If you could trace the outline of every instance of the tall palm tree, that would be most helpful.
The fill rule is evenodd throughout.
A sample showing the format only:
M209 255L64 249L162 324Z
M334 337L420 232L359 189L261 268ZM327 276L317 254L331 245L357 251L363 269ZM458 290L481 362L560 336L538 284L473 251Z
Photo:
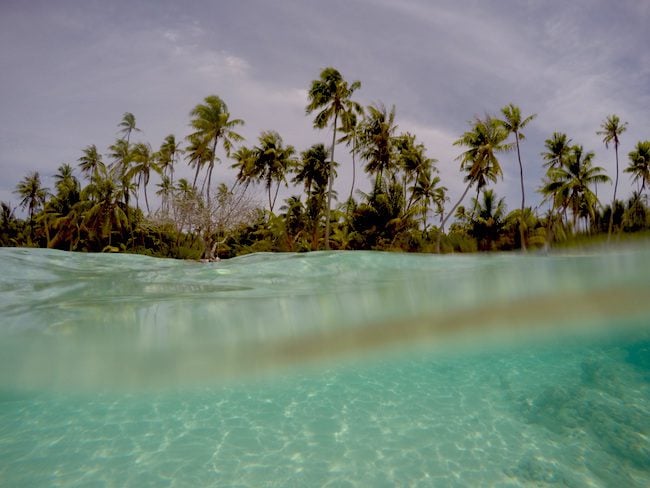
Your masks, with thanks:
M101 155L98 151L96 146L92 144L83 149L83 155L78 160L80 169L90 182L95 178L104 166Z
M514 135L520 172L521 198L520 231L521 247L524 252L526 250L524 217L525 199L523 168L520 151L519 141L525 139L525 135L521 131L531 121L536 117L536 113L522 119L521 112L519 107L511 103L501 109L504 118L502 121L504 127L509 133Z
M130 190L125 190L131 187L132 173L131 168L133 160L133 155L131 145L124 139L118 139L109 148L109 156L113 161L110 166L110 169L118 178L122 187L122 198L125 205L128 206Z
M633 175L633 182L640 182L639 194L643 194L646 184L650 185L650 141L639 141L636 146L635 149L628 154L630 163L624 171Z
M255 164L256 160L256 155L254 150L244 146L242 146L233 153L233 158L235 161L230 167L237 170L237 175L231 191L232 192L237 184L243 185L246 189L250 183L256 180L257 176Z
M607 149L609 144L613 142L615 151L616 165L616 171L613 198L612 201L612 212L610 213L610 217L608 229L608 238L610 240L613 226L614 209L615 205L619 174L619 167L618 148L620 144L619 136L627 129L627 122L622 123L617 115L614 114L607 117L601 125L601 130L596 132L597 134L603 136L603 141Z
M462 195L440 223L443 229L447 221L466 196L472 185L476 184L477 190L477 200L479 191L488 184L488 180L496 183L497 177L502 176L502 171L497 157L498 153L510 150L512 145L505 142L509 134L500 121L487 115L484 120L477 117L473 122L471 130L464 133L453 145L468 147L457 159L461 161L461 171L466 172L465 180L467 185ZM437 243L437 252L440 252L440 240L441 236L439 232Z
M133 175L137 177L137 184L138 188L143 187L144 194L147 213L150 213L150 209L148 201L147 186L149 183L152 170L160 175L161 171L154 158L151 147L148 143L136 143L133 148L133 158L134 165L132 169Z
M345 112L354 111L358 105L351 100L351 96L361 85L359 80L349 84L343 78L339 71L332 67L326 67L320 74L319 79L312 81L308 94L309 102L306 108L307 115L317 110L318 112L314 120L314 127L321 129L326 127L332 120L332 141L330 157L330 164L334 166L334 153L336 142L336 135L339 117ZM325 248L329 250L330 220L331 206L334 171L330 171L327 194Z
M259 138L259 145L254 148L256 173L258 181L263 181L268 192L269 208L272 215L281 182L286 183L286 174L296 164L295 149L292 145L284 146L283 141L279 134L274 131L266 131L261 134ZM274 182L278 183L273 198L271 189Z
M178 155L182 153L181 143L176 141L174 134L169 134L164 140L157 154L158 165L163 175L168 175L172 187L174 183L174 176L175 166Z
M244 125L244 121L240 119L231 119L227 106L221 98L215 95L210 95L204 99L204 103L196 105L190 113L191 118L190 125L195 131L187 137L191 143L196 143L210 149L210 157L208 161L206 198L209 205L212 173L215 166L217 145L219 141L229 157L233 142L243 141L243 137L233 130L238 126Z
M552 237L553 223L555 219L555 211L557 207L558 200L557 195L562 186L561 182L555 178L555 170L565 166L572 147L570 138L564 133L554 132L551 138L546 139L545 144L546 151L541 153L547 172L542 188L538 191L544 195L544 200L551 200L551 206L548 216L546 232L546 247L550 246Z
M350 194L348 200L351 201L353 197L354 190L356 179L356 155L358 151L358 142L359 142L362 124L362 119L364 116L364 111L362 106L356 103L350 110L344 111L341 116L342 121L341 130L344 135L336 143L346 143L346 145L350 146L350 151L352 158L352 180Z
M141 130L136 127L136 123L135 116L129 112L125 112L121 121L118 125L120 131L123 135L123 139L126 140L127 144L130 144L130 137L132 132L141 132Z
M365 172L375 176L375 187L380 187L385 172L393 177L396 169L396 157L395 133L398 127L395 123L395 106L392 106L389 112L383 104L369 105L367 116L363 123L360 144L360 156L366 161Z

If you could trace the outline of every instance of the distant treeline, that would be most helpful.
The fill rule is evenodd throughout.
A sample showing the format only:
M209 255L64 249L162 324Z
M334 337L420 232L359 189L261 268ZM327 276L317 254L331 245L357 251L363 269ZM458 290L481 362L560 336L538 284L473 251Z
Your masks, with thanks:
M191 133L181 140L169 134L156 152L148 142L132 141L140 130L132 113L125 113L119 125L121 135L103 155L94 144L84 148L75 166L62 163L54 177L54 189L44 188L38 171L26 175L15 188L19 206L27 211L27 219L16 218L13 206L1 201L0 246L36 246L78 251L123 251L181 258L208 259L262 251L304 251L324 249L367 249L418 252L462 252L534 248L601 233L608 240L614 235L650 229L647 187L650 183L650 141L639 141L634 149L619 163L620 138L628 125L613 114L605 119L597 132L616 161L616 174L610 175L593 163L594 154L557 131L546 140L541 155L547 170L538 188L548 209L542 216L526 204L524 189L526 163L520 157L520 144L525 144L523 132L536 115L523 116L517 105L507 105L497 114L475 119L454 144L459 147L460 175L467 185L460 199L451 205L446 188L438 175L437 164L414 134L398 132L394 107L375 104L365 107L353 100L361 82L348 83L335 68L325 68L309 87L306 111L316 129L326 129L327 144L317 143L299 152L274 131L261 132L256 145L245 145L237 130L245 121L232 117L225 102L215 94L207 97L190 111ZM509 151L516 151L522 198L509 213L504 202L489 186L503 176L499 157ZM340 145L350 152L353 178L349 193L337 196L332 188L339 166L335 158ZM238 175L232 188L213 180L214 165L228 162ZM620 172L638 185L632 195L621 201L617 194ZM597 184L614 182L613 201L602 203L597 196ZM359 165L373 184L370 193L355 191ZM173 177L179 164L188 164L193 170L191 179ZM277 199L281 185L294 187L297 193L278 204ZM251 197L254 188L264 187L264 207ZM157 208L150 206L150 191L155 191ZM455 222L445 228L451 216ZM470 202L462 205L469 193Z

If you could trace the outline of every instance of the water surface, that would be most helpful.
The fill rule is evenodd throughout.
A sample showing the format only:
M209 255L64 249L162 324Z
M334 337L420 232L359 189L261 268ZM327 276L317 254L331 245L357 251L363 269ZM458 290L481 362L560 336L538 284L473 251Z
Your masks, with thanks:
M46 250L0 249L0 485L5 486L533 486L648 486L650 477L650 257L647 246L542 255L438 256L351 252L246 256L210 265L137 256L73 254Z

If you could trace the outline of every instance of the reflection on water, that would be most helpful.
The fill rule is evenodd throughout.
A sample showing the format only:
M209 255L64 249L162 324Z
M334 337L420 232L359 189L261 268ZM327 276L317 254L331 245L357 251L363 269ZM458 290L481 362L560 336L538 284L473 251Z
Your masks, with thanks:
M418 256L374 253L317 253L306 255L255 255L207 265L134 256L70 254L43 250L0 249L0 486L100 485L123 486L438 486L649 486L650 472L650 253L641 247L573 255Z

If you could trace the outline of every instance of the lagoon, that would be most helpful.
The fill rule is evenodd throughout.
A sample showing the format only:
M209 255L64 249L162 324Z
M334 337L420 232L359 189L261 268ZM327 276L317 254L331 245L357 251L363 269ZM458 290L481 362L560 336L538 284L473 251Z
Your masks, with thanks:
M362 252L322 252L306 254L258 254L207 264L125 255L80 254L34 249L0 249L0 486L419 486L648 486L650 479L650 252L646 242L631 246L548 253L441 256Z

